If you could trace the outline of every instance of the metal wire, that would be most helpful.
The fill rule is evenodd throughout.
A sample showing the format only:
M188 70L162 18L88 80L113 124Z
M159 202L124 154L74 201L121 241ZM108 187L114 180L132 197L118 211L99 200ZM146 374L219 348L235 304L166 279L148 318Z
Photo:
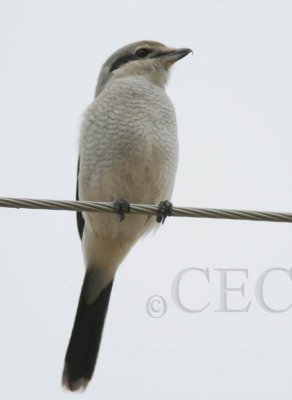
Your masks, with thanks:
M172 216L177 217L207 218L220 219L243 220L279 222L292 222L292 213L272 212L244 210L221 209L182 207L173 207ZM5 198L0 198L0 207L23 209L37 209L54 210L75 211L98 212L112 213L116 211L113 202L74 201L29 199ZM131 204L130 214L139 214L156 215L158 211L158 205L138 204Z

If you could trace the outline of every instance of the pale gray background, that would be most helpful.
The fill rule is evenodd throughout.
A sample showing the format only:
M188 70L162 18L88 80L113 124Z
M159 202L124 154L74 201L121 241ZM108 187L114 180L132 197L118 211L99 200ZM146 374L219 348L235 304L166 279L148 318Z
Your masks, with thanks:
M74 199L78 129L83 111L92 99L98 70L105 58L122 45L144 38L158 40L172 46L191 47L195 54L179 62L174 68L168 90L177 110L180 142L180 162L173 202L178 205L292 211L291 96L292 46L291 1L233 1L73 1L2 1L0 12L0 139L0 196L64 199ZM287 224L185 219L172 218L155 236L151 235L137 245L117 274L98 364L93 379L82 399L160 399L290 399L292 394L292 310L284 314L266 314L254 301L255 282L260 273L270 267L292 268L292 226ZM1 398L70 399L74 396L61 390L60 383L64 355L72 326L83 276L82 256L73 212L1 210L0 243L0 362ZM171 299L171 284L177 272L190 267L212 268L211 309L199 315L187 314L177 309ZM218 278L214 268L248 268L250 276L246 294L252 301L250 313L213 313L218 305ZM266 288L273 305L282 306L291 303L291 281L275 276ZM146 301L153 294L164 295L169 309L162 319L150 319L145 310ZM197 284L192 277L184 285L184 299L190 305L198 305ZM245 302L236 293L230 295L230 305L241 305ZM202 283L202 298L208 298Z

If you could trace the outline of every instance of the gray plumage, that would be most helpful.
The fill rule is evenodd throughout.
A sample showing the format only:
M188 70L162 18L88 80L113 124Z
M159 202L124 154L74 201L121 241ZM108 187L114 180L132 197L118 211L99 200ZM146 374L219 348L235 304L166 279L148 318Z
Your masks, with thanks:
M96 90L96 97L85 112L81 130L79 149L79 165L77 197L81 200L112 201L125 198L129 203L141 203L158 204L161 200L170 199L173 190L178 158L178 148L175 110L165 90L169 69L172 64L189 53L190 49L171 49L157 42L143 41L134 43L119 50L110 57L102 67ZM127 215L124 221L120 222L117 215L102 213L83 213L78 215L86 273L76 318L66 357L62 383L70 390L84 389L92 375L97 355L112 284L116 270L137 240L155 226L155 217L141 215ZM91 337L94 332L98 337Z

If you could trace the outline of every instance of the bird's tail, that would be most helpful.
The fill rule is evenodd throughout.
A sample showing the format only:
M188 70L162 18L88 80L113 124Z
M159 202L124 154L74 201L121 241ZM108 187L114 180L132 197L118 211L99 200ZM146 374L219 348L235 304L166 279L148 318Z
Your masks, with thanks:
M72 391L80 390L84 390L92 376L96 361L101 340L104 323L106 315L111 292L113 280L100 293L95 301L90 304L86 303L87 292L91 281L94 277L91 272L87 272L84 279L74 324L66 355L62 381L63 386Z

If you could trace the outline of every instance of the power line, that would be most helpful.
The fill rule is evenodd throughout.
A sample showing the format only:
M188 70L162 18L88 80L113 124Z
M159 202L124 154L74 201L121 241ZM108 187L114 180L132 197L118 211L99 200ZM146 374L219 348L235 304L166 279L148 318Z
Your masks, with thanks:
M177 207L173 207L172 216L177 217L207 218L220 219L243 220L278 222L292 222L292 213L272 212L248 210L217 209L209 208ZM0 198L0 207L23 209L39 209L52 210L75 211L100 212L112 213L116 211L113 202L74 201L53 200L6 198ZM131 204L131 214L139 214L156 215L158 210L158 206L145 204Z

